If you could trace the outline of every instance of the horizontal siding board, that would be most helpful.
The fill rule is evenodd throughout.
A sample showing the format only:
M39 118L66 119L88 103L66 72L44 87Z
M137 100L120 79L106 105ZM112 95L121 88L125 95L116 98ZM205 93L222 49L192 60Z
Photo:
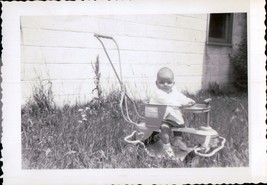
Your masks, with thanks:
M137 38L123 37L119 37L118 39L118 43L120 43L120 47L124 49L139 51L139 50L144 51L150 51L171 52L184 52L189 53L187 52L194 53L203 53L205 44L203 43L193 42L177 41L161 40L146 38Z
M66 80L77 79L93 79L95 75L92 66L89 64L34 64L36 65L28 64L22 64L22 80L34 80L39 78L55 80L56 79ZM163 64L159 65L140 65L122 64L122 74L124 78L131 77L148 77L155 76L158 70L162 66L167 66ZM186 64L177 66L172 65L168 67L172 68L175 74L183 76L188 76L192 75L195 76L202 75L202 70L203 70L201 65L184 65ZM102 78L115 78L114 71L110 65L100 65L100 72ZM119 65L114 65L115 68L118 74L120 74Z
M147 25L141 26L137 24L135 25L131 25L128 27L126 27L127 30L131 30L124 35L128 36L137 37L153 38L157 38L169 40L186 41L192 41L201 42L205 42L206 38L206 33L204 32L192 30L176 29L164 28L156 27L152 27L149 25ZM139 28L139 29L136 28L140 27Z
M49 73L51 72L47 70L49 69L45 66L45 64L27 64L22 64L21 67L21 77L22 81L27 80L38 80L38 78L45 79L50 79Z
M124 22L131 22L141 24L151 25L155 26L168 27L184 28L188 29L205 30L206 28L205 26L201 26L201 29L194 24L194 22L199 21L199 24L203 24L206 25L207 15L208 14L185 14L181 15L174 14L170 15L129 15L105 16L99 16L108 20L112 20ZM177 24L177 21L182 21L180 20L185 19L181 25ZM186 25L186 21L187 23L189 20L190 25Z
M104 18L110 20L120 21L125 22L136 22L136 15L101 15L98 17Z
M53 84L53 88L55 95L75 94L79 95L80 94L93 94L92 91L95 87L94 80L92 79L88 80L84 79L86 80L77 80L75 81L73 80L65 82L66 81L54 81Z
M188 17L192 18L201 19L205 21L207 20L208 14L179 14L179 16Z
M93 71L91 65L83 64L78 64L80 65L74 64L38 64L34 65L30 64L25 64L22 66L24 69L24 74L22 75L22 79L25 80L32 80L37 78L35 77L39 77L47 79L74 79L78 78L79 79L93 78Z
M149 38L166 39L173 40L188 41L192 41L205 42L205 38L206 34L205 31L189 30L187 29L173 28L156 26L147 24L131 23L124 23L123 26L125 31L115 32L111 32L115 34L114 36L125 36L140 37ZM104 29L100 31L107 34L111 34L108 28ZM102 25L106 25L108 24L104 24Z
M97 30L99 30L98 25L99 25L99 21L98 16L90 17L92 16L22 16L21 19L21 25L25 28L47 29L56 30L76 31L79 32L94 32Z
M175 27L177 27L187 29L193 29L202 31L206 31L207 27L207 20L205 19L201 20L203 19L197 19L193 17L188 17L177 15L176 16Z
M92 62L94 63L98 54L100 55L100 64L110 64L106 57L104 53L103 49L91 49L71 48L49 47L27 46L22 46L22 63L45 63L62 64L60 63L67 64L89 64ZM203 54L199 53L183 53L175 52L177 53L161 52L156 52L134 51L121 51L121 62L125 64L153 65L157 65L163 63L167 65L180 64L198 64L202 63L203 59ZM118 54L116 50L108 51L113 63L118 63Z
M43 62L50 63L58 64L63 63L90 63L95 61L98 54L104 54L102 49L91 49L71 48L51 47L28 46L22 46L22 55L21 55L23 64L24 63L45 63Z
M82 19L78 17L71 21L70 22L68 17L64 18L59 16L60 17L22 17L22 29L30 29L43 30L69 32L85 33L89 34L98 33L107 34L113 36L123 36L146 37L155 38L168 39L190 41L195 41L204 42L206 34L205 30L201 31L192 29L185 29L178 27L164 27L145 23L131 22L122 22L112 19L103 19L100 17L91 18L93 17L86 17ZM79 25L83 25L82 27Z
M34 29L24 28L22 29L23 39L23 45L42 46L73 47L84 47L99 48L100 44L97 40L93 35L94 34L83 33L79 33L64 31L56 31L52 30Z
M201 64L203 60L203 54L195 53L194 54L190 53L173 53L155 52L122 52L122 59L126 59L121 61L124 62L129 63L134 65L138 64L141 65L167 65L173 65L192 64Z
M159 25L171 27L175 27L176 17L176 15L174 14L170 15L158 15L152 16L140 15L136 15L136 22L141 23L148 23L154 25Z
M69 47L76 48L74 47L100 49L102 47L95 37L91 34L83 33L77 33L62 31L40 30L36 29L32 29L25 28L23 31L23 45L35 46L60 47ZM201 42L193 42L169 40L158 39L150 38L137 38L130 37L120 36L116 38L116 39L119 44L119 47L123 50L148 51L175 52L179 51L180 52L203 53L204 49L205 43ZM106 48L116 49L115 45L111 42L105 42Z
M123 22L132 22L140 24L144 24L153 25L170 27L174 27L175 23L175 14L171 15L122 15L104 16L100 16L108 20L113 20Z

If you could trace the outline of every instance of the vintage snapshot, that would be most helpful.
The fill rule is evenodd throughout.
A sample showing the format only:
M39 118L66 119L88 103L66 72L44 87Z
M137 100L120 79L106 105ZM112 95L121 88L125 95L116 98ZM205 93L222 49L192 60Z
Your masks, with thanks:
M250 68L250 55L250 33L249 25L250 15L248 11L199 12L143 13L116 14L116 13L54 15L22 14L17 19L19 56L17 62L18 68L14 87L19 96L15 98L20 103L16 109L18 121L16 125L18 136L16 151L20 162L17 171L26 176L24 183L29 183L36 172L38 176L45 174L52 177L48 182L52 184L54 178L60 184L68 184L66 179L74 175L70 184L77 182L81 184L100 183L97 179L112 176L117 184L127 182L128 174L138 177L137 170L148 170L149 181L144 177L137 182L154 183L160 182L177 183L186 182L184 176L181 181L172 174L180 173L182 175L195 173L199 176L210 174L235 172L240 175L240 181L250 175L250 169L254 169L255 155L251 151L255 143L250 140L254 125L251 110L256 108L250 103L253 72ZM92 181L81 181L80 175L94 177ZM66 178L60 183L57 173L62 175ZM9 174L10 182L18 183ZM152 180L155 174L160 174L165 178L156 177ZM4 138L10 130L4 128ZM125 181L119 181L114 178L123 179L121 175L125 176ZM166 178L169 174L174 180ZM232 179L239 179L231 174ZM98 173L103 171L103 177ZM3 139L7 143L11 141ZM222 174L218 176L222 180ZM106 183L110 182L102 179Z
M248 125L247 66L247 13L220 13L216 14L124 15L92 16L21 16L21 72L22 102L21 126L22 142L22 169L51 169L110 168L143 168L190 167L191 165L199 167L232 167L249 166Z

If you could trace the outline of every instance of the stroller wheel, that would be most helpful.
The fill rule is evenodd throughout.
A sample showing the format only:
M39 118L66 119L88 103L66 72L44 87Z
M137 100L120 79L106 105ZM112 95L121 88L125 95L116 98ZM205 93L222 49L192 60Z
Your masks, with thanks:
M160 138L159 136L159 132L153 132L149 138L144 141L144 143L147 147L147 145L152 145L157 142Z
M199 163L199 158L194 151L193 149L192 151L188 153L183 162L184 162L185 165L189 167L197 167Z

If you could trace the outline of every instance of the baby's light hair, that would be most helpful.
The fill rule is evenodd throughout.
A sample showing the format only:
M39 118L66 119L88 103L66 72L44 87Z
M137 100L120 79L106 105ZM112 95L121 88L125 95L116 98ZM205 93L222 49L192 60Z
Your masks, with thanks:
M157 80L158 80L161 74L170 73L173 79L174 77L173 71L169 68L167 67L163 67L158 71L157 76Z

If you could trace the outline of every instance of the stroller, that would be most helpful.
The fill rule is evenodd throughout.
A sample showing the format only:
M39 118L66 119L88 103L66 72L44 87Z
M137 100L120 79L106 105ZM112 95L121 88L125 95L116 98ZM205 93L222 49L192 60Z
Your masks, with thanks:
M141 146L146 152L149 156L154 157L160 158L166 156L161 142L159 137L160 129L167 106L168 105L164 105L152 104L148 102L145 105L145 117L140 116L137 110L136 106L134 102L129 96L126 89L125 85L123 84L121 72L120 50L116 41L113 37L104 35L94 34L101 44L109 61L118 80L120 84L121 90L121 94L120 107L122 115L125 121L135 126L136 130L124 138L124 140L126 143L126 150L130 151L134 148ZM174 150L175 154L175 159L188 162L187 161L191 159L195 156L206 157L210 157L214 155L223 148L226 141L225 138L221 137L210 125L210 112L211 108L210 104L211 98L204 100L204 102L200 104L195 104L191 106L179 107L183 112L188 113L193 115L195 122L195 116L198 114L204 115L205 119L205 125L203 125L198 128L189 128L191 127L178 128L174 127L170 130L173 132L178 132L187 133L195 137L197 142L194 147L191 148L187 151L183 151L178 149ZM103 42L102 39L106 39L110 40L114 42L117 48L119 58L120 70L120 78L116 70L111 59ZM142 121L138 123L132 120L129 115L129 102L133 105L136 115Z

